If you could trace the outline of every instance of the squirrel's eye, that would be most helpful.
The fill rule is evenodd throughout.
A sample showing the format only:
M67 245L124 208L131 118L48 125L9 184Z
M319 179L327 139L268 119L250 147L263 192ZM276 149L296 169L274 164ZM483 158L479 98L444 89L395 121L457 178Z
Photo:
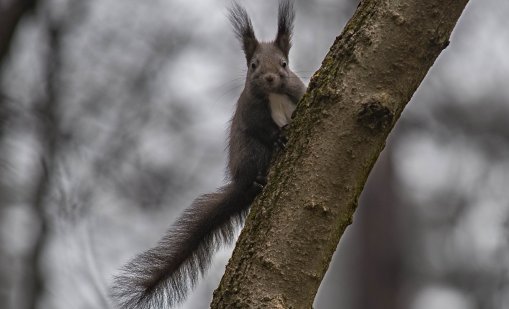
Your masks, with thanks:
M252 62L251 65L251 67L253 70L256 69L256 65L257 66L255 62Z
M287 66L287 62L284 60L281 61L281 66L284 68L288 67Z

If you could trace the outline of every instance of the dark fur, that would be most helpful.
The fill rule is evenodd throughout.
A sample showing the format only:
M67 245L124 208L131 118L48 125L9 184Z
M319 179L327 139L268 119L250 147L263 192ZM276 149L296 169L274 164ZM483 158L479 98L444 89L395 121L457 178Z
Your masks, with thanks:
M187 292L187 286L194 287L198 279L208 268L213 254L222 243L230 243L233 239L235 228L240 225L250 205L264 184L273 153L282 142L280 129L272 119L268 98L270 92L285 94L296 104L305 92L305 87L301 80L287 66L294 15L290 0L281 0L279 8L278 34L275 42L261 43L256 40L250 19L245 10L235 2L230 10L230 19L236 34L241 42L247 59L248 70L245 87L237 103L237 108L232 120L229 137L229 151L228 170L231 182L215 193L203 195L194 201L190 208L186 210L156 247L141 254L125 266L122 275L116 278L113 292L121 307L127 309L144 309L167 308L183 300Z
M293 30L293 24L295 16L293 8L293 3L289 1L282 1L279 3L278 20L278 30L277 35L275 40L275 44L282 50L287 58L291 47L291 38Z

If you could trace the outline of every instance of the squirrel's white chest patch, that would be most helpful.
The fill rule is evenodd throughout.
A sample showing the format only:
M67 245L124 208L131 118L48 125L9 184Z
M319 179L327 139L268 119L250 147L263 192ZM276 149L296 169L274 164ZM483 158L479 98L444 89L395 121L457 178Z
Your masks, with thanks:
M287 125L291 121L291 117L296 107L296 106L290 99L287 95L278 94L274 93L270 93L268 97L269 99L271 112L271 116L275 123L280 127Z

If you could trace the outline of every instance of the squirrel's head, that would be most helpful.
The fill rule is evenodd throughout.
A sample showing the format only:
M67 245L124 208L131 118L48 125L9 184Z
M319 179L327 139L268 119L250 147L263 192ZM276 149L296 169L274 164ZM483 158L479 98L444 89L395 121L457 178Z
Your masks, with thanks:
M255 35L251 21L245 9L235 2L230 10L230 19L237 37L241 43L245 54L248 70L246 83L246 87L250 87L250 90L262 95L266 95L271 92L278 93L283 93L288 83L288 79L291 78L288 60L288 56L291 45L291 39L295 14L291 0L281 0L279 3L278 20L278 31L275 40L271 42L259 42Z

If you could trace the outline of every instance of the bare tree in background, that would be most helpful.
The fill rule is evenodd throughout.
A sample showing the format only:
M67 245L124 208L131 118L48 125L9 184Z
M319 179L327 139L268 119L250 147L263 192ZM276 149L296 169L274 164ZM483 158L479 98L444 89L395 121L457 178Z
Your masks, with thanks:
M15 33L22 19L35 8L38 1L34 0L21 0L19 1L8 1L0 6L0 71L2 70L5 59L8 55L13 39ZM10 276L8 269L9 260L2 254L0 254L0 285L0 307L5 308L9 307L10 289L8 279ZM8 113L5 101L9 99L5 97L4 92L0 92L0 150L1 152L2 140L5 128L5 124L8 120ZM6 198L3 186L0 186L0 219L1 221L3 212L1 208L5 203Z
M10 49L13 37L17 29L19 24L23 17L32 11L38 2L37 0L20 0L18 1L8 1L4 4L0 5L0 71L2 68L6 57ZM4 100L6 100L3 93L0 93L0 139L2 136L3 130L3 126L7 118Z
M21 98L16 93L17 88L9 86L10 77L17 74L12 63L2 71L5 82L2 91L2 102L9 106L2 108L4 118L8 123L2 150L2 169L7 172L15 172L15 158L9 156L9 151L26 143L16 141L14 137L21 135L36 142L30 146L33 159L30 181L18 188L9 179L9 173L3 174L1 192L7 193L2 198L2 206L6 205L6 211L17 208L16 203L28 203L32 208L27 212L34 215L31 229L23 228L32 235L33 245L21 259L15 257L8 248L0 255L5 262L0 268L6 275L1 277L1 298L2 308L40 308L48 306L46 300L54 284L49 279L51 247L59 236L61 229L69 229L69 223L73 225L86 224L94 200L105 187L132 200L134 206L157 208L168 203L168 193L178 190L195 181L193 177L183 176L181 166L169 165L163 170L148 166L132 148L144 141L145 128L154 126L154 115L168 115L163 126L175 130L181 130L189 115L189 109L175 100L171 111L157 111L149 107L155 101L154 84L159 83L159 71L174 54L178 54L186 45L187 34L176 29L161 29L152 37L147 38L147 43L152 44L145 54L140 55L120 85L115 87L118 78L96 87L83 88L85 84L93 82L80 74L72 75L72 65L76 65L68 61L76 51L69 48L69 42L80 32L87 21L88 3L81 1L69 1L55 5L49 1L39 7L30 25L37 38L36 42L42 42L41 53L36 55L41 64L40 71L34 70L34 91ZM108 308L107 285L98 267L96 256L86 257L92 253L84 251L85 271L74 269L73 278L81 276L80 285L89 285L95 292L95 297L90 300L94 307ZM108 138L96 140L90 133L91 118L111 114L113 121L108 123ZM88 237L77 235L74 244L82 250L93 250L94 245ZM83 159L79 148L95 147L100 155ZM79 104L73 104L70 89L80 88L78 94L88 93ZM181 150L192 152L193 145L192 140ZM119 89L124 92L117 100L111 98ZM24 263L8 266L13 258ZM58 271L64 273L65 264L61 264ZM73 85L73 80L80 81Z
M25 15L34 9L38 1L36 0L20 0L16 1L7 1L0 6L0 65L7 54L9 50L11 45L12 39L20 22Z

